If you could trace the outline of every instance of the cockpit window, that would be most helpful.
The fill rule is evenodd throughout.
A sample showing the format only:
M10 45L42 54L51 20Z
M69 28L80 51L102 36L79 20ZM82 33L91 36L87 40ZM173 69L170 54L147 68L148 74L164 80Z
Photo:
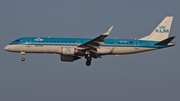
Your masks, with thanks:
M13 42L20 42L20 40L16 40Z

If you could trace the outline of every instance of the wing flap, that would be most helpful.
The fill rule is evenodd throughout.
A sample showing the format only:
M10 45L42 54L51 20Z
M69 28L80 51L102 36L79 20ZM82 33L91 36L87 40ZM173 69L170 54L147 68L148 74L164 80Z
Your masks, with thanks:
M93 45L87 45L93 48L98 49L101 47Z

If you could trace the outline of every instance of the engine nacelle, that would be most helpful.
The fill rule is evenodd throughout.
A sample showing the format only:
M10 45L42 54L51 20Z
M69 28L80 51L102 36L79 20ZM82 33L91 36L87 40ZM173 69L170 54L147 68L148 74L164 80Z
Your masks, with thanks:
M62 47L56 52L64 55L74 55L75 53L75 48L72 46L68 46L70 47Z
M61 50L62 50L62 54L67 55L74 55L75 54L75 50L74 47L62 47Z
M65 55L62 54L61 57L61 61L69 62L73 62L75 60L81 59L81 58L77 56Z

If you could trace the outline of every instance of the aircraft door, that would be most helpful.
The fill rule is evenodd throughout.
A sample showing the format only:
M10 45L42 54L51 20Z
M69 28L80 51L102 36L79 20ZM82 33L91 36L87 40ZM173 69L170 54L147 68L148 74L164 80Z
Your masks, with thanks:
M29 47L31 46L31 38L26 38L26 46Z
M136 39L134 41L134 48L137 49L139 48L139 41L140 40Z

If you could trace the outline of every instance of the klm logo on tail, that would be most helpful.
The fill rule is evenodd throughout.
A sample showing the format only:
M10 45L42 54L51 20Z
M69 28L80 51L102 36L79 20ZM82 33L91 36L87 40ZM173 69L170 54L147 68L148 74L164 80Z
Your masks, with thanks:
M159 25L159 29L156 29L155 32L158 33L169 33L169 29L166 29L166 26L162 26L164 25L160 26Z

